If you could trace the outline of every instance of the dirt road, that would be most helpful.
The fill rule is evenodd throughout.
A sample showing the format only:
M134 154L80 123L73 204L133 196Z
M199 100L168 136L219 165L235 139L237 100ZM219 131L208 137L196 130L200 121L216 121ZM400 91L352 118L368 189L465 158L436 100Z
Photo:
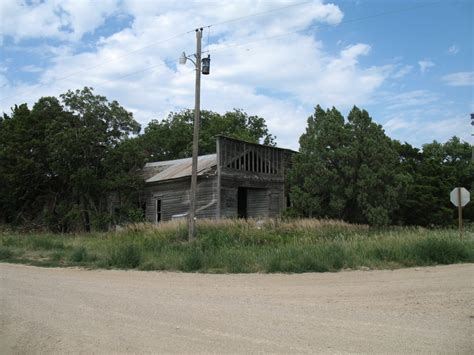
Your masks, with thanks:
M0 353L58 353L177 352L181 353L212 352L345 353L349 352L400 353L436 352L443 353L473 353L474 289L474 264L469 264L389 271L357 271L317 274L285 275L278 274L220 275L125 271L105 271L73 269L50 269L0 263Z

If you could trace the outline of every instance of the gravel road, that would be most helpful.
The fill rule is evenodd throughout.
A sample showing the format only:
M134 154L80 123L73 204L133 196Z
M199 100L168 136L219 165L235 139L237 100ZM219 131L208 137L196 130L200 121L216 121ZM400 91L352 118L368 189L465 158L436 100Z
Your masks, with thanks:
M155 353L159 352L186 353L206 352L225 353L271 352L276 353L418 353L474 353L473 336L474 264L405 269L392 271L348 271L336 273L287 275L283 274L251 274L221 275L107 270L51 269L0 263L0 353Z

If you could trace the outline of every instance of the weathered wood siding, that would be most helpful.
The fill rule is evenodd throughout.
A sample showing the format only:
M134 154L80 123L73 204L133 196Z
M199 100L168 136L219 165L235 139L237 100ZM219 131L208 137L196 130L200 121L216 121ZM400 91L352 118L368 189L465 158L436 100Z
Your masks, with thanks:
M221 179L221 217L234 218L238 217L238 187L242 187L247 188L247 213L249 218L277 217L285 209L284 200L284 184L276 182L267 182L247 180L240 177L235 177L223 176Z
M242 213L242 200L241 202L240 214L251 218L276 217L286 208L286 193L285 179L292 152L284 149L249 143L225 137L217 137L217 166L205 175L198 178L196 217L201 218L235 218L239 215L239 188L245 189L246 193L245 208L246 213ZM166 221L177 215L187 215L189 211L190 176L164 182L149 183L146 192L146 209L145 214L147 221L156 222L157 199L161 201L161 220ZM243 199L244 194L240 194L240 198Z
M220 215L224 218L237 218L237 188L233 187L221 187L221 211Z
M146 204L145 217L147 221L152 222L156 222L156 200L154 197L153 199L151 195L146 199Z
M249 218L258 218L269 217L270 206L269 203L269 197L270 191L267 189L247 189L247 214Z
M238 187L247 188L247 216L255 218L264 217L276 217L282 213L286 206L286 196L285 178L292 152L282 149L249 143L224 137L218 137L217 143L218 161L218 178L220 189L220 216L225 217L238 217Z
M187 214L189 211L189 202L190 178L155 184L147 188L146 219L151 222L155 222L156 218L156 200L161 199L161 205L162 221L171 220L173 215ZM216 218L217 210L217 189L216 187L217 181L216 177L204 177L198 177L196 214L197 218Z

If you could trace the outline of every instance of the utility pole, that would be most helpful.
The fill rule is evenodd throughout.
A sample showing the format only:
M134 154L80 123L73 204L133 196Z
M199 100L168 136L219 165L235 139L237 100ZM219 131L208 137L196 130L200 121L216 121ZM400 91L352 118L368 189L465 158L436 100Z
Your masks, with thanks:
M188 226L188 239L193 240L196 236L196 229L195 231L196 223L196 202L197 180L198 154L199 127L200 125L200 97L201 75L201 54L202 28L196 30L196 51L195 56L196 60L195 64L196 70L195 95L194 124L193 139L192 162L192 170L190 196L190 206Z
M200 127L200 97L201 73L204 75L209 75L210 71L210 55L202 59L201 46L203 28L195 29L196 35L196 52L194 55L194 60L184 52L179 59L180 64L184 65L188 59L195 65L196 74L195 91L194 127L193 134L192 166L191 182L190 197L189 195L190 205L188 224L188 239L193 240L196 236L196 205L197 179L198 157L199 125Z

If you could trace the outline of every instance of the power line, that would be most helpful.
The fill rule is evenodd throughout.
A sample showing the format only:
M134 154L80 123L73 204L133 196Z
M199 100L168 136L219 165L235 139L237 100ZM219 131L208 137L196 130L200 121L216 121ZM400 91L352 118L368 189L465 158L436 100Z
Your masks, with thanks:
M276 8L266 11L255 13L239 17L234 18L211 24L200 26L197 27L199 28L207 28L214 27L220 25L238 21L253 17L265 15L266 14L275 12L290 8L299 6L307 4L313 2L313 0L309 0L311 1L306 1L285 6L277 8ZM195 29L191 30L186 33L190 33L195 31Z
M318 29L337 26L352 23L358 22L369 19L403 12L425 7L432 5L436 5L442 2L433 2L435 3L426 4L394 10L379 13L358 18L350 19L342 21L335 25L329 24L321 25L315 27ZM298 33L302 33L311 31L315 30L312 28L301 28L296 30L275 35L256 39L251 41L239 43L236 44L218 47L212 49L213 52L246 45L272 39L279 38L287 36Z
M266 11L247 15L215 23L205 26L203 27L212 27L238 21L252 17L260 16L263 15L295 7L303 5L314 2L312 0L310 1L306 1L298 3L296 3L282 7L273 9Z
M102 62L99 64L85 68L62 77L57 78L55 82L63 80L84 72L88 70L93 69L114 61L119 60L132 54L155 45L169 41L195 31L194 29L193 31L184 32L161 41L158 41L128 52L107 62ZM242 46L267 40L284 37L292 34L308 32L314 30L311 28L304 28L280 34L261 38L251 41L213 48L213 52ZM346 20L339 23L337 25L352 23L383 16L398 13L417 9L441 3L439 2L433 2L435 3L425 4L394 10L388 11L353 19ZM307 1L267 11L248 15L208 25L202 27L211 29L210 27L241 20L251 17L258 16L269 13L279 11L285 9L302 5L312 2L313 1ZM143 72L145 72L159 65L160 64L147 67L142 70L121 76L114 79L104 80L104 82L110 82L118 80ZM1 98L0 101L35 92L37 88L46 86L48 84L41 84L34 89L21 92L17 94ZM336 25L327 24L318 26L316 27L321 28L333 27ZM209 48L203 52L201 53L209 52Z
M80 70L73 72L55 79L56 82L66 79L85 72L89 70L97 68L118 60L120 60L131 55L135 53L156 45L175 39L191 32L194 32L195 30L184 32L166 39L154 42L152 42L145 46L129 51L122 55L115 58L111 58L110 60L105 60L98 64L84 68ZM248 18L263 15L274 12L279 11L293 7L300 6L311 2L313 1L305 1L278 8L272 9L268 11L257 13L252 14L235 18L212 24L202 27L204 28L208 28L210 32L210 27L238 21ZM33 93L36 89L28 90L12 95L0 98L0 102L9 99L22 95ZM48 84L40 84L36 88L45 86ZM65 58L71 58L77 55L72 55ZM208 34L208 48L209 46L209 32ZM43 59L48 59L55 56L51 56Z
M154 45L170 41L179 37L184 36L188 32L184 32L179 34L160 41L155 42L146 46L138 48L134 50L129 51L124 54L117 57L109 60L103 61L101 63L86 67L82 69L68 74L55 79L55 82L70 78L83 73L92 69L94 69L118 60L120 60L133 54L144 49L154 46ZM21 92L14 95L7 96L0 99L2 101L22 95L27 94L34 92L34 90L28 90ZM49 84L40 84L39 87L43 87Z

